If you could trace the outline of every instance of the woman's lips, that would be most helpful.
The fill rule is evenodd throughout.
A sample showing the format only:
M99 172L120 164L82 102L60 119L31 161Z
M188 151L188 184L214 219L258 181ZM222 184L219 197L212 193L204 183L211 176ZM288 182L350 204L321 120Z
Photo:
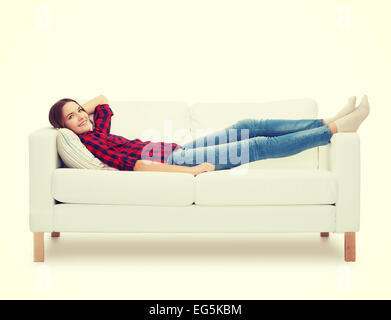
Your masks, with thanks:
M84 121L80 124L80 126L84 126L87 122L86 120Z

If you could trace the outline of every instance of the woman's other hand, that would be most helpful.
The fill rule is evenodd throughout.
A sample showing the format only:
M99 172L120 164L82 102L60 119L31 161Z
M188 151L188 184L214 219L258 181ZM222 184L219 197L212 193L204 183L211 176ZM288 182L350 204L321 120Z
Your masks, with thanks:
M205 162L198 165L192 167L193 171L193 175L196 176L201 173L210 171L214 171L215 169L215 165L207 162Z

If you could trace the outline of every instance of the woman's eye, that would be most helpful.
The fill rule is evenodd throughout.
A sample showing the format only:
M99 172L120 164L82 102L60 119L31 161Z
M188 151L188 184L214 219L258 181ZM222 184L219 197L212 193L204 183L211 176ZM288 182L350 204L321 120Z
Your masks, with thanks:
M70 120L72 118L72 114L69 118ZM81 109L79 109L79 112L83 110Z

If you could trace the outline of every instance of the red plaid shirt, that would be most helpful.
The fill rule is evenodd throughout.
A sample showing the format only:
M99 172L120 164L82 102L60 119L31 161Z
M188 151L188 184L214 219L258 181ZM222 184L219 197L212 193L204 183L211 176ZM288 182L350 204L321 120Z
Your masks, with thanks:
M141 159L165 163L170 152L176 148L183 147L175 143L156 142L146 141L144 142L138 139L130 140L118 135L110 134L111 122L111 118L114 114L108 104L101 104L96 107L94 115L94 127L93 131L89 131L79 135L81 141L94 156L98 158L104 163L111 167L117 168L122 171L132 171L137 160Z

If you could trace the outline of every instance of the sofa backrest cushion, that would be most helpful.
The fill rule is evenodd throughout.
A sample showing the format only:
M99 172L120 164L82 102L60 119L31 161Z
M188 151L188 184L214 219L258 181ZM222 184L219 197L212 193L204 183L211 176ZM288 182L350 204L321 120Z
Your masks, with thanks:
M69 168L87 169L106 170L114 170L118 171L118 169L109 166L105 164L99 159L94 156L85 146L81 141L79 137L71 130L66 128L55 129L58 131L56 141L57 139L57 150L60 157L65 166Z
M231 102L223 103L195 103L191 105L185 102L153 101L110 101L109 104L114 114L111 120L111 133L130 139L139 139L143 141L164 142L174 142L181 145L198 137L224 128L242 119L248 118L291 119L316 119L318 114L317 102L312 99L291 99L287 100L274 101L259 103L235 103ZM312 148L288 157L269 159L258 161L248 164L248 168L318 168L318 148ZM93 121L93 113L90 117Z
M290 100L275 101L260 103L195 103L190 106L190 119L192 136L196 138L229 126L240 120L248 118L262 119L316 119L318 112L318 107L316 101L309 99L292 99ZM318 167L318 148L311 148L294 155L288 157L268 159L253 162L246 165L249 169L270 168L310 168L314 169Z
M114 114L111 119L111 134L119 135L131 140L134 139L139 139L143 141L162 142L173 142L181 145L190 140L191 140L190 127L189 106L186 102L148 101L109 101L109 104Z

